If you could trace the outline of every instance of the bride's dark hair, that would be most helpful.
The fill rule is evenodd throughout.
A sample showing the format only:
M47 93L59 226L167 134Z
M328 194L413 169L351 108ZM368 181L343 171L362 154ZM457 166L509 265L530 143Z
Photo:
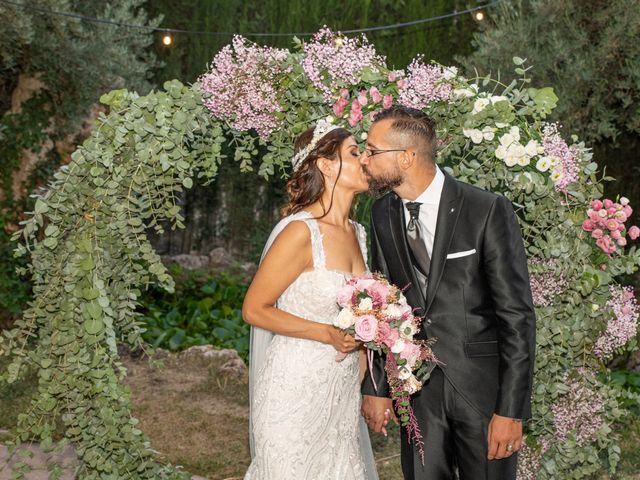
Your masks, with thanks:
M302 160L298 168L292 175L287 184L288 204L282 210L283 217L297 212L320 199L325 216L332 206L335 186L342 170L342 158L340 152L341 144L352 134L347 130L341 127L331 131L322 137L308 155ZM333 187L330 204L326 209L321 199L325 189L324 177L317 165L317 159L321 157L339 161L340 165L336 182ZM294 154L306 147L312 141L314 128L309 128L298 137L294 146Z

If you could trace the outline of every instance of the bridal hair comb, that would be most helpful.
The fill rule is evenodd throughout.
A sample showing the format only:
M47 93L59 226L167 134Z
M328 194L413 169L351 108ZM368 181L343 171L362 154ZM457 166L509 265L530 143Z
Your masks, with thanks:
M320 119L317 123L314 129L312 138L308 145L307 145L295 154L292 159L293 172L295 172L303 161L315 147L320 139L328 133L333 130L341 127L332 124L325 119Z

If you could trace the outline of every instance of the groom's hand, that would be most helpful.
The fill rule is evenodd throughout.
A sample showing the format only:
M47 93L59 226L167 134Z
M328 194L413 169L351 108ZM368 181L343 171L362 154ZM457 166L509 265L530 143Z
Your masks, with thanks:
M488 459L490 460L507 458L520 449L522 440L522 421L519 419L514 419L509 417L505 417L494 414L488 426Z
M397 425L398 421L393 409L392 400L386 397L379 397L367 395L363 395L363 399L362 403L361 412L370 428L379 433L383 433L386 437L386 425L391 418Z

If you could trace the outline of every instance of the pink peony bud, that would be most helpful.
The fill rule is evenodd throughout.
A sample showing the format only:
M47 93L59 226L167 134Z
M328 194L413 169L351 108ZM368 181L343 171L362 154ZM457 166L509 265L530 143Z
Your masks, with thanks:
M393 102L393 97L390 95L385 95L383 98L383 108L386 109L390 108L392 106Z
M636 240L640 235L640 228L639 228L635 225L629 228L628 234L631 239L632 240Z
M382 97L383 98L378 89L375 86L370 88L369 92L374 103L378 103L382 101Z
M603 205L602 201L595 199L596 200L592 200L591 205L592 209L596 211L600 210L603 206Z

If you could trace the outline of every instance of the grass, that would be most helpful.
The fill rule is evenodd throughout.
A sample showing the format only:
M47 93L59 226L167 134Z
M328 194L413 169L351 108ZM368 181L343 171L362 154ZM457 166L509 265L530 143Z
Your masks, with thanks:
M123 361L128 370L127 383L132 389L133 413L140 420L141 428L150 438L152 448L160 452L158 459L182 466L186 471L215 480L241 480L249 463L248 437L248 394L246 373L240 377L222 374L219 370L224 360L193 358L178 358L171 355L164 360L165 366L161 369L152 369L145 358L124 357ZM24 410L31 396L36 390L36 375L29 375L12 385L0 386L0 429L10 430L15 426L18 414ZM640 480L640 416L631 416L622 433L622 459L616 476L611 480ZM372 433L372 441L381 480L402 480L399 451L399 427L392 425L387 438ZM0 358L0 368L6 367L6 359ZM604 474L597 478L603 480L611 478Z

